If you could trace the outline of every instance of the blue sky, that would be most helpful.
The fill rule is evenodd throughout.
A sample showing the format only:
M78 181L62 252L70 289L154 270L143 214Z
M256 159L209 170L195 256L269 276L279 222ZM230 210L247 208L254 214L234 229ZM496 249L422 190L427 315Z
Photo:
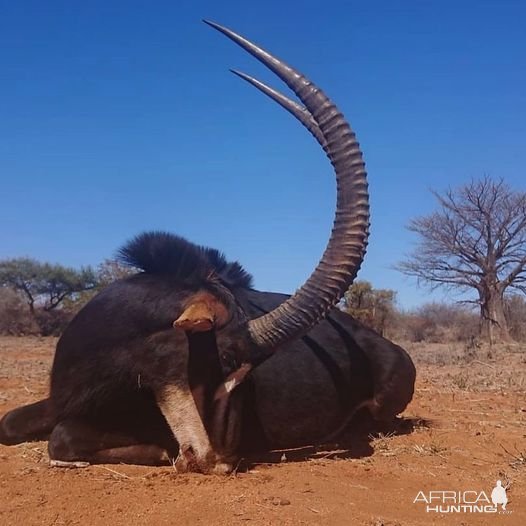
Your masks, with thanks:
M371 280L376 287L397 289L400 304L407 309L442 295L432 294L390 268L413 247L414 238L404 227L412 217L433 211L435 204L429 189L444 189L486 174L501 177L518 190L526 190L524 163L526 136L526 4L521 1L377 1L313 2L111 1L0 1L0 258L24 256L76 266L98 263L109 256L126 240L142 230L161 229L181 234L198 243L222 249L230 259L237 259L254 275L257 288L291 292L309 275L325 247L333 217L335 186L331 168L320 148L292 117L227 71L234 66L283 89L261 65L199 20L209 18L235 29L291 63L321 86L347 116L362 143L370 178L372 229L368 253L359 278Z

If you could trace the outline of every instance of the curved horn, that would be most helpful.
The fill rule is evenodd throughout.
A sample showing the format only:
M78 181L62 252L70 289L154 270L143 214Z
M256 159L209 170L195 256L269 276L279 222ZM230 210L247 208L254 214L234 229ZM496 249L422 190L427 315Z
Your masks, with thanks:
M290 113L303 124L323 148L327 145L325 139L317 123L307 109L293 100L255 78L237 70L231 69L230 71L253 86L273 100Z
M271 312L248 322L249 337L258 348L272 349L304 333L317 323L341 297L352 282L363 260L367 243L369 220L368 192L365 167L360 149L353 132L341 113L321 90L299 72L241 36L224 27L209 21L204 22L221 32L259 60L279 77L293 90L317 124L325 141L324 148L335 170L337 185L337 204L332 233L325 251L317 267L301 288L289 299Z

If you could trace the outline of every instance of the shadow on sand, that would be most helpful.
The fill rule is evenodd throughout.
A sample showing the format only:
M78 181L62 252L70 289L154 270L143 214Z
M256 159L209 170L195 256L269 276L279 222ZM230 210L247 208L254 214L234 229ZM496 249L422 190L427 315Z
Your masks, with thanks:
M372 443L375 438L382 436L400 436L412 433L415 429L432 427L432 421L416 417L399 417L390 422L379 422L372 419L367 412L356 415L351 424L337 437L330 442L297 448L276 450L260 453L247 454L238 467L238 471L245 471L262 464L277 464L283 462L298 462L319 459L357 459L371 456L375 452Z

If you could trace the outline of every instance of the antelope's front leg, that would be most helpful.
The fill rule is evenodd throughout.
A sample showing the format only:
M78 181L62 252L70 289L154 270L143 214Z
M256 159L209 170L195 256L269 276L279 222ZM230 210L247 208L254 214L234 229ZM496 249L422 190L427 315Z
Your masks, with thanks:
M231 471L233 466L222 461L219 456L213 449L190 389L187 385L179 383L178 385L170 385L166 387L157 394L157 402L175 437L179 443L180 453L175 465L179 472L195 471L223 474Z

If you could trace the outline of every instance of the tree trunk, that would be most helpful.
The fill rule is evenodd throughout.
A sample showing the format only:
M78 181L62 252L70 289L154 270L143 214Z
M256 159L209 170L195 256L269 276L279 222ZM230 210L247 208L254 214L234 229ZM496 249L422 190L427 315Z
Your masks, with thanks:
M480 332L482 337L488 340L490 344L501 342L507 342L511 340L504 312L504 301L503 294L497 286L487 288L480 294L481 314L481 319Z

